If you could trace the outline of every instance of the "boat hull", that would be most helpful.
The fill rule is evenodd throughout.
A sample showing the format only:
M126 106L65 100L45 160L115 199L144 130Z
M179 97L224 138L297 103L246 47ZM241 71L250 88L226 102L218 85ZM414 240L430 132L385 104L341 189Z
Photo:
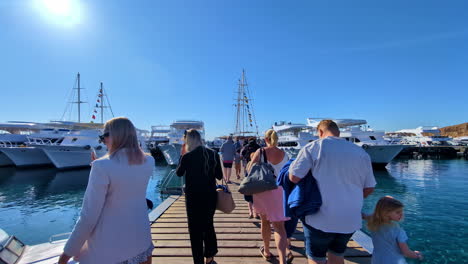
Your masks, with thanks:
M368 153L370 157L372 162L372 166L376 169L382 169L402 151L406 147L403 145L368 145L364 144L360 146ZM295 158L300 150L300 148L296 147L279 147L287 153L290 158Z
M392 160L403 150L405 146L403 145L369 145L363 144L361 147L368 153L371 159L372 163L375 168L383 168Z
M44 152L57 169L67 169L83 167L89 167L92 161L91 158L91 150L89 147L81 146L41 146ZM100 157L104 156L107 151L104 148L96 151L97 156Z
M180 152L182 145L177 143L174 143L170 144L158 145L158 146L162 153L165 159L168 164L174 166L178 165L181 154Z
M2 151L14 164L14 165L18 167L38 166L53 165L49 158L45 154L42 149L34 147L13 147L11 148L3 148Z
M14 165L13 161L0 150L0 167L13 166L14 166Z

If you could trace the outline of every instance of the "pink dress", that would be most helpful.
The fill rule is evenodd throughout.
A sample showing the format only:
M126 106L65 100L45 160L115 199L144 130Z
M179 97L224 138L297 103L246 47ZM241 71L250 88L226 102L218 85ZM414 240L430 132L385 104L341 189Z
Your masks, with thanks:
M283 193L283 189L281 185L276 189L267 191L256 194L253 195L253 205L256 213L259 214L265 215L267 219L271 222L281 222L286 221L291 219L285 216L284 212ZM275 175L278 176L280 171L283 166L290 158L285 153L283 160L279 163L275 165L269 162L273 167L275 171Z

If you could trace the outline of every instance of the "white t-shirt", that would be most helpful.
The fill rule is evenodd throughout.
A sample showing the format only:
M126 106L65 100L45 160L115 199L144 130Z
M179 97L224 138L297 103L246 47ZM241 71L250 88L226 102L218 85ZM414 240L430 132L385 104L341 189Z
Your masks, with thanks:
M299 153L296 159L291 166L290 171L296 177L303 178L311 170L317 182L322 198L322 204L319 211L315 214L306 216L306 223L315 228L326 232L341 233L348 234L360 229L362 225L361 213L363 201L363 189L373 187L376 185L369 155L360 147L343 139L336 137L329 137L317 140L306 145Z

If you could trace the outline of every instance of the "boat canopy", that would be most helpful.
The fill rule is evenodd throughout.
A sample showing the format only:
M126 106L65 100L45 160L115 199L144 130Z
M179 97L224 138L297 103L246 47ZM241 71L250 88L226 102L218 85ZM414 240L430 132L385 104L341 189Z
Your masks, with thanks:
M332 120L337 124L339 128L343 128L346 127L363 125L367 124L367 121L366 120L356 119L342 119L324 118L307 118L307 122L308 126L316 128L320 122L320 121L325 120Z

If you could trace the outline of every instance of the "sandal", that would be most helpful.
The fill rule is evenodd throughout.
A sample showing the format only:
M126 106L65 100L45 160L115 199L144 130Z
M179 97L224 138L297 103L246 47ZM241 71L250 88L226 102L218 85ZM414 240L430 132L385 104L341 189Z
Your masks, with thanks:
M215 264L216 262L215 263L214 258L213 256L209 262L205 262L205 264Z
M264 246L261 246L260 249L260 253L264 259L264 260L269 261L272 259L273 255L271 253L268 255L265 254L264 249L265 249Z
M291 253L293 252L289 252L286 257L286 263L291 264L294 258L293 254Z

